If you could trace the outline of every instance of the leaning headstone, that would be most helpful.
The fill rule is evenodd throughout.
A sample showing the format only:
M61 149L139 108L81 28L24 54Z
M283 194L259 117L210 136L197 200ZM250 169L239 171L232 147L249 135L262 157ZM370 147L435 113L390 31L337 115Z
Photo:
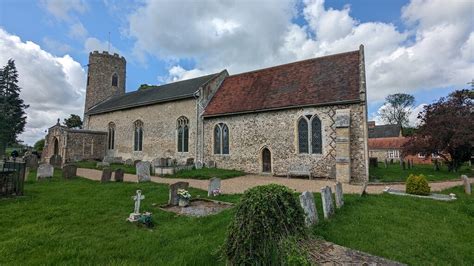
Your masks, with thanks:
M337 208L341 208L344 204L343 193L342 183L338 182L336 182L335 189L335 194L336 206Z
M189 186L189 183L187 182L176 182L178 183L170 184L169 187L169 199L168 204L173 206L177 206L179 201L179 197L177 193L178 191L178 189L183 189L187 190Z
M215 196L221 192L221 179L219 178L214 177L209 180L208 191L208 196Z
M71 179L77 176L77 166L72 164L68 164L64 166L63 165L62 172L62 177L65 179Z
M125 160L124 164L128 166L132 166L134 162L133 161L132 159L129 159Z
M471 189L471 185L467 176L466 175L462 175L461 178L463 181L465 193L469 195L472 193Z
M30 154L26 156L25 155L24 160L26 164L26 167L28 167L33 170L36 170L38 167L38 158L37 156L33 154Z
M332 194L331 188L328 186L321 188L321 194L323 209L324 217L325 219L329 219L334 213L335 212L333 203Z
M48 164L40 164L37 170L37 180L40 180L53 177L54 173L54 168L52 165Z
M105 168L102 170L101 181L102 183L109 182L111 180L112 170L109 168Z
M359 194L361 197L365 195L367 195L366 188L367 190L367 184L368 186L367 182L364 182L361 188L361 190Z
M114 176L114 180L117 182L123 182L124 176L124 170L123 170L119 168L120 169L115 170Z
M136 173L138 180L138 182L143 182L150 181L150 170L151 166L150 162L142 161L141 161L136 164Z
M314 199L313 193L309 192L310 191L305 191L299 196L301 207L303 208L305 215L305 222L307 226L310 226L318 223L318 216Z

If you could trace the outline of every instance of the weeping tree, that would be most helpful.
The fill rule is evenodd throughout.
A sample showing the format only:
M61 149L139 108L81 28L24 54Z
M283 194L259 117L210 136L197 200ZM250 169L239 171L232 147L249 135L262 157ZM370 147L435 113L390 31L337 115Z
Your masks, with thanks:
M419 127L403 148L403 155L422 153L420 154L433 154L442 158L448 166L449 171L457 171L463 162L470 160L473 151L474 143L474 89L469 90L465 89L456 91L452 93L447 97L440 98L437 102L425 106L424 109L418 116L421 122Z
M25 111L28 107L20 97L20 93L21 89L18 85L18 73L13 59L9 59L7 65L0 69L0 155L4 155L7 145L17 142L17 136L23 132L26 122L26 115Z

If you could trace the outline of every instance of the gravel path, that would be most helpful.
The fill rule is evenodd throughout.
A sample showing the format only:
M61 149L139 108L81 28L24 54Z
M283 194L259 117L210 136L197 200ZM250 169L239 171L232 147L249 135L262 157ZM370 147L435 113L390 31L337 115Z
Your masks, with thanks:
M233 194L242 193L249 188L260 185L275 183L287 186L299 192L307 191L316 192L320 192L322 187L327 185L333 187L336 183L332 180L318 179L314 180L296 179L289 179L282 177L249 175L228 179L221 180L221 191L225 194ZM208 186L208 180L185 179L173 178L164 178L153 176L151 178L152 182L170 184L181 181L189 182L191 187L207 190ZM435 182L430 183L431 191L439 191L456 186L462 185L462 180L451 180L453 181ZM101 171L92 169L78 168L77 175L86 178L93 180L100 180L101 176ZM366 191L371 194L381 194L387 184L369 184ZM343 189L344 193L359 193L361 189L361 185L343 184ZM128 174L124 174L124 181L129 182L137 182L137 175ZM404 190L405 186L402 184L388 185L396 190ZM474 184L474 178L470 178L470 182Z

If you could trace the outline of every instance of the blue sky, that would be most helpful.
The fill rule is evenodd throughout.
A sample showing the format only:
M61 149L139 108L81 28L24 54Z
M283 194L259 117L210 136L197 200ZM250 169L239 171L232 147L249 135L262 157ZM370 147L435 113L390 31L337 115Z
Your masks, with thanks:
M376 118L376 113L383 103L383 98L390 93L403 92L414 94L418 111L421 104L430 103L456 88L467 87L466 83L473 78L473 1L458 0L449 2L436 0L418 1L392 0L388 1L372 0L344 1L340 0L222 1L181 1L49 0L34 1L18 0L2 0L0 4L0 25L3 50L0 50L0 63L4 65L9 57L17 60L25 98L30 105L28 125L22 139L31 144L59 117L64 118L70 113L82 114L86 67L89 50L106 50L110 31L111 52L117 52L127 58L127 91L134 91L141 83L158 84L202 75L226 68L231 74L333 53L356 50L361 42L365 45L367 58L366 63L370 118ZM31 77L41 72L44 77Z

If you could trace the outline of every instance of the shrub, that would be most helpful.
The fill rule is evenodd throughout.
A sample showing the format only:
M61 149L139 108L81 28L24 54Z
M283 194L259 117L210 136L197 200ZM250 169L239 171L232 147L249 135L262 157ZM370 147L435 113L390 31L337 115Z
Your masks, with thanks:
M306 234L303 211L296 197L291 190L284 186L272 184L264 186L257 186L246 191L237 205L235 217L229 226L225 243L222 251L229 264L234 265L246 265L250 264L255 265L285 264L289 260L294 260L287 257L294 252L289 252L287 239L290 237L295 238L304 237Z
M423 195L429 195L430 193L430 188L426 179L424 175L417 175L409 174L411 175L407 178L406 185L406 192L410 194Z

